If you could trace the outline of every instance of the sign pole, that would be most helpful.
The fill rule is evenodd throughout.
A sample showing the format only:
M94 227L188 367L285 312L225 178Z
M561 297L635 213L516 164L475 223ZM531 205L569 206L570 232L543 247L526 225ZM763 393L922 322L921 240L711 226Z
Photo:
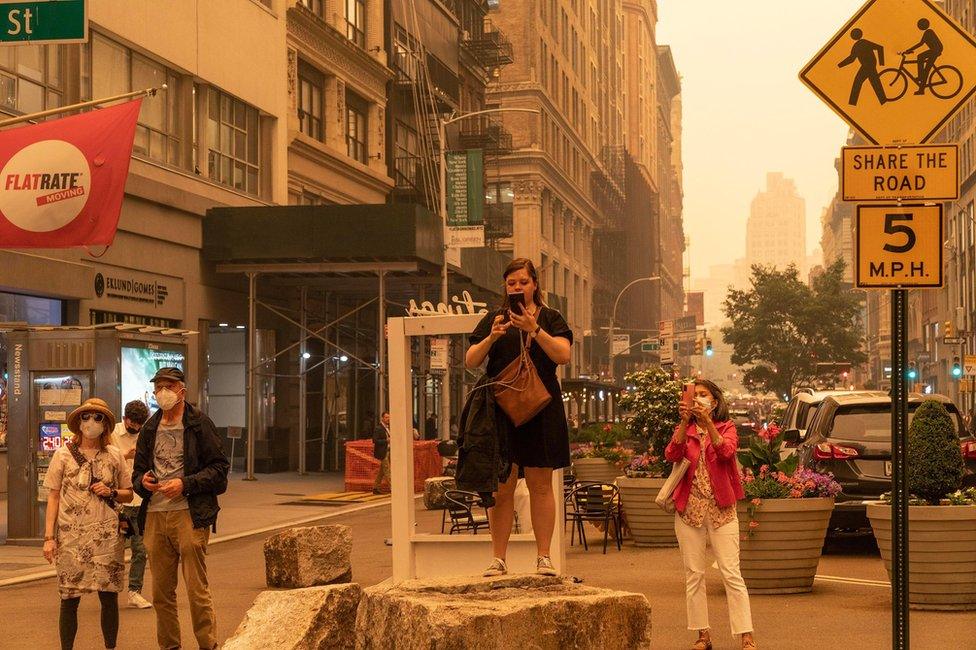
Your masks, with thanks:
M892 650L907 650L909 646L909 628L908 499L906 456L907 416L906 348L907 344L907 289L893 289L892 294L892 339L892 383L891 387L893 480L892 499L892 568L891 573L892 595Z

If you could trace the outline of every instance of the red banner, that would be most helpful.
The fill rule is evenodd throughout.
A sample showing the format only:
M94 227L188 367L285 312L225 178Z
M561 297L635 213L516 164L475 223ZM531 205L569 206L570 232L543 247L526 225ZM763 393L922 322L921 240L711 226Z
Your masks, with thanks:
M130 162L136 124L142 100L134 101L65 118L0 132L0 248L61 248L90 245L110 245L115 237Z

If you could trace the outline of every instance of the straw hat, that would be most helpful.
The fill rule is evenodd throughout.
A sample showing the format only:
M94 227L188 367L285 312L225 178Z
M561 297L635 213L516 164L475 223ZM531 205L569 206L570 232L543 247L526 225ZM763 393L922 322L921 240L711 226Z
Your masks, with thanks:
M86 412L94 412L101 413L106 419L105 433L111 433L115 426L116 422L115 416L105 401L98 398L90 398L70 413L67 418L67 426L71 432L80 435L80 419L82 414Z

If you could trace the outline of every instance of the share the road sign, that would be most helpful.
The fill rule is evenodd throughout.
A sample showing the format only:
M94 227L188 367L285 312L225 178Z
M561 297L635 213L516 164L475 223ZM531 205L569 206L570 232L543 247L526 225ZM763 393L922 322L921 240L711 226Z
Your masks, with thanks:
M883 205L858 205L856 219L856 286L862 288L942 287L942 205L909 205L887 204Z
M843 201L941 200L957 199L959 195L958 145L943 145L939 144L896 147L843 147L842 154L841 194Z
M976 90L976 40L929 0L869 0L814 57L800 73L800 79L846 121L873 144L915 144L928 142Z

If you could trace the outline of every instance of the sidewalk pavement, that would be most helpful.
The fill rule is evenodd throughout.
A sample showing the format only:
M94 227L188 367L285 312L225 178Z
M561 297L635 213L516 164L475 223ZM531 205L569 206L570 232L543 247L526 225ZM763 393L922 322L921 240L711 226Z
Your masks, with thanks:
M312 521L326 514L352 509L360 505L354 502L348 505L296 504L302 497L329 492L344 492L344 481L342 473L320 473L301 476L294 472L256 475L256 481L244 481L241 474L236 472L230 475L227 493L219 497L221 509L216 534L212 536L210 544L217 544L286 525L296 525L304 521ZM39 546L17 546L4 544L7 530L7 500L0 501L0 586L53 576L55 570L43 559Z

